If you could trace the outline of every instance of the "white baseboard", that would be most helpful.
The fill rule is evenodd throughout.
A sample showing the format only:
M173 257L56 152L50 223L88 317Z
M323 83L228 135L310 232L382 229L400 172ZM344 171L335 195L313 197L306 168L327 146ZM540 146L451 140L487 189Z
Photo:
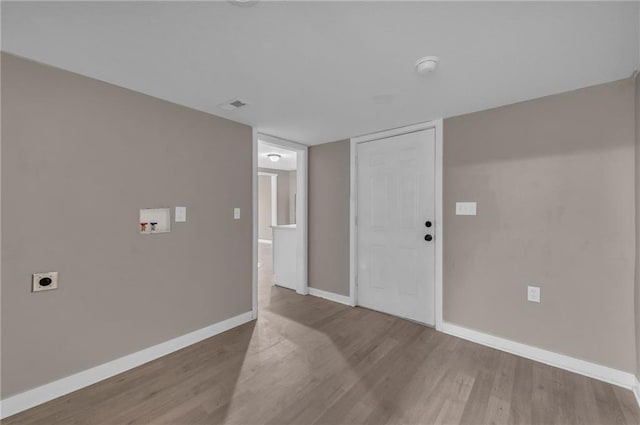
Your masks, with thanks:
M98 382L146 363L203 340L216 335L253 320L253 313L250 311L192 332L103 364L77 373L19 394L12 396L0 401L0 420L15 414Z
M273 242L272 240L260 239L257 241L260 243L268 244L272 244Z
M438 330L445 333L483 345L569 371L625 388L635 390L637 399L640 387L636 393L637 378L633 374L605 366L564 355L480 332L449 323L443 322Z
M640 408L640 382L636 376L634 379L634 381L633 392L637 403Z
M344 304L349 306L353 306L353 304L350 297L318 289L309 286L309 295L315 296L339 303Z

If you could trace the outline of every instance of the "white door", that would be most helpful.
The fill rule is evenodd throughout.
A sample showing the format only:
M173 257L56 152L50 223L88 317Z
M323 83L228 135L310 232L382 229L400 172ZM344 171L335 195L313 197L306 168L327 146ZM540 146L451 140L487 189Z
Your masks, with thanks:
M435 129L430 129L357 144L357 303L362 306L431 325L435 324L435 226L441 223L435 223Z

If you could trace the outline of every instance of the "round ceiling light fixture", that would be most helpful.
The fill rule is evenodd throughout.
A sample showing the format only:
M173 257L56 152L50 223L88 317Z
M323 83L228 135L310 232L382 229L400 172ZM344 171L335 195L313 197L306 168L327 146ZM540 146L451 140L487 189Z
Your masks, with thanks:
M417 73L421 75L425 75L432 72L436 70L440 59L435 56L427 56L419 59L415 64L415 69Z
M259 0L226 0L230 3L235 6L244 7L249 7L253 6L257 4Z
M280 154L275 153L266 154L268 155L266 156L273 162L277 162L280 160L281 156Z

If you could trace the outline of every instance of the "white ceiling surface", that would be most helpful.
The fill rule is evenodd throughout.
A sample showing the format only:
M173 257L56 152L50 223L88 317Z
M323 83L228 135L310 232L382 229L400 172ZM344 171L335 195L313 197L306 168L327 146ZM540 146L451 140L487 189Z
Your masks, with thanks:
M260 132L307 144L327 142L441 117L448 117L628 77L639 65L639 15L637 3L593 2L493 2L260 2L251 7L239 7L227 2L80 2L60 3L2 2L2 50L257 127ZM424 77L414 74L414 61L428 54L442 58L437 73ZM217 104L237 98L250 102L250 107L229 112L218 109Z
M266 168L289 171L296 170L297 164L297 152L278 147L272 146L261 141L258 141L258 166L261 168ZM276 153L281 155L280 161L276 162L272 161L266 156L271 153Z

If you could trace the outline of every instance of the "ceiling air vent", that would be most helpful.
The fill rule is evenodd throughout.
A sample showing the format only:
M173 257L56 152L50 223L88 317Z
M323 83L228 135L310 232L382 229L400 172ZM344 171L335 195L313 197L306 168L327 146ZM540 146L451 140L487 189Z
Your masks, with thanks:
M235 99L225 103L218 105L220 108L229 111L235 110L244 107L248 105L248 103L243 101L239 99Z

